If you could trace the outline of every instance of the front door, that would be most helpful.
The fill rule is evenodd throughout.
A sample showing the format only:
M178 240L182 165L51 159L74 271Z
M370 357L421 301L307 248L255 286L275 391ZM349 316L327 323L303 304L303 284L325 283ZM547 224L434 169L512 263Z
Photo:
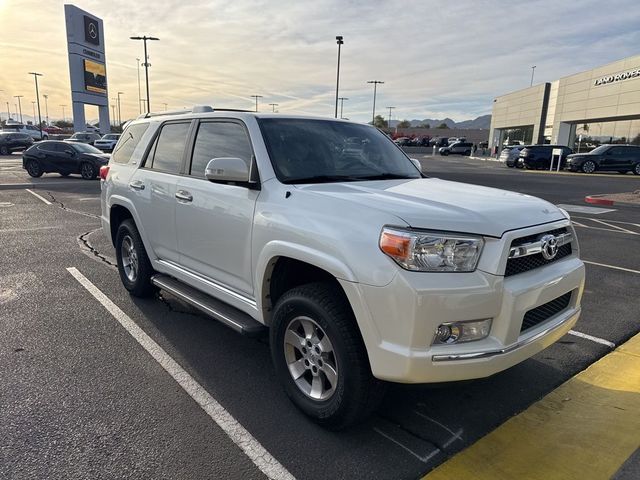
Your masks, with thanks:
M212 158L229 157L241 158L250 166L252 159L252 150L247 130L243 124L236 120L203 121L199 124L187 175L179 178L177 187L176 220L181 265L188 269L246 295L253 296L253 285L251 271L251 241L254 209L259 192L246 186L211 182L205 178L205 167Z

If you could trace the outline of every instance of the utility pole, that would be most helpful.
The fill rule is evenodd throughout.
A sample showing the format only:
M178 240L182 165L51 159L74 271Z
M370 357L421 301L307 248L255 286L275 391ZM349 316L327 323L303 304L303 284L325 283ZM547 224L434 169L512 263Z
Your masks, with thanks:
M19 115L20 119L20 123L23 123L23 120L21 108L21 98L25 96L21 95L18 95L13 97L18 99Z
M343 108L344 102L345 100L349 100L349 98L345 97L339 97L338 100L340 100L340 117L342 120L343 116Z
M43 74L35 72L29 72L29 74L34 76L35 84L36 95L38 111L38 126L40 133L40 140L44 139L43 138L42 129L41 112L39 99L38 80L37 76L43 76ZM35 111L34 113L34 121L35 119Z
M275 103L271 103L268 105L272 106L272 113L275 113L275 107L279 105L280 104Z
M263 98L263 96L259 95L253 95L250 97L255 98L255 112L258 112L258 100L259 98Z
M335 106L335 119L338 115L338 110L339 88L340 66L341 45L344 44L343 36L336 36L336 41L338 46L337 69L336 85Z
M375 110L376 100L377 88L377 84L384 84L384 81L374 80L370 81L367 81L368 84L372 84L374 85L373 106L372 125L375 125L375 114L376 108Z
M533 84L535 68L536 68L536 65L535 65L531 67L532 71L531 80L530 86L534 85Z
M46 124L49 125L48 106L48 94L43 94L43 96L45 100L45 106Z
M387 108L389 109L388 126L389 130L391 128L391 124L392 110L396 108L395 106L389 106L385 108Z
M140 59L136 57L137 65L137 70L138 90L138 98L139 110L139 114L142 114L141 90L140 81Z
M144 44L144 55L145 61L143 65L145 66L146 95L147 113L150 113L150 103L149 86L148 71L148 67L151 66L148 61L147 46L147 41L157 41L160 39L156 37L138 36L130 37L130 39L135 40L142 40Z
M122 95L124 93L119 91L118 93L117 91L117 99L118 117L118 124L119 128L122 124L121 117L121 110L120 95Z

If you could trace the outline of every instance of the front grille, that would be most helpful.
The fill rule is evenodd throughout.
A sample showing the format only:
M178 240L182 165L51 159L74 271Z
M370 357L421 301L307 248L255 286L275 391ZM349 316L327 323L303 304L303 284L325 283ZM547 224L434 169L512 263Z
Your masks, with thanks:
M571 298L572 292L569 292L547 303L528 311L524 316L520 332L523 332L531 328L536 326L563 311L568 307Z
M559 247L556 256L551 260L545 259L541 253L508 259L505 272L506 277L532 270L557 261L563 258L571 255L572 251L571 242ZM568 232L565 227L531 235L512 240L511 247L514 247L539 240L542 236L547 234L560 235Z

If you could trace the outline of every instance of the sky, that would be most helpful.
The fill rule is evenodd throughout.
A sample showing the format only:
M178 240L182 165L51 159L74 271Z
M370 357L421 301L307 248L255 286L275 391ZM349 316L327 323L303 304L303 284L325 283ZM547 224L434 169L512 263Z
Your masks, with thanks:
M122 120L138 115L137 58L143 58L142 42L131 41L130 36L147 34L159 37L161 41L149 43L151 110L178 109L202 104L229 108L254 109L253 95L261 95L260 111L270 111L273 102L280 113L334 116L337 49L335 35L343 35L339 94L346 98L343 116L356 121L371 121L373 89L366 81L379 79L376 113L388 116L387 106L395 106L392 119L452 118L458 122L491 112L493 97L530 86L532 64L536 66L534 83L546 82L640 53L640 9L636 0L502 0L459 0L455 2L400 0L134 0L76 0L73 4L104 20L109 98L121 91ZM22 95L23 115L31 114L35 93L33 78L27 73L35 70L44 74L39 81L41 94L47 94L50 119L62 118L62 104L69 119L71 104L63 0L0 0L0 116L6 118L6 101L14 111L15 95ZM97 107L87 107L87 119L97 118ZM144 98L144 69L141 73Z

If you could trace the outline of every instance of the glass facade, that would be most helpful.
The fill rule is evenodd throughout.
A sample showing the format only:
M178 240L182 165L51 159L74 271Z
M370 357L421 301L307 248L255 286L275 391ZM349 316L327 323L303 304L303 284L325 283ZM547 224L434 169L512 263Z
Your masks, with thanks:
M572 148L576 151L584 152L589 151L601 144L627 144L640 145L640 120L628 120L626 121L603 122L583 123L575 125L575 140Z
M530 126L525 126L509 128L503 130L503 145L507 145L522 144L527 145L532 144L534 125L528 125Z

